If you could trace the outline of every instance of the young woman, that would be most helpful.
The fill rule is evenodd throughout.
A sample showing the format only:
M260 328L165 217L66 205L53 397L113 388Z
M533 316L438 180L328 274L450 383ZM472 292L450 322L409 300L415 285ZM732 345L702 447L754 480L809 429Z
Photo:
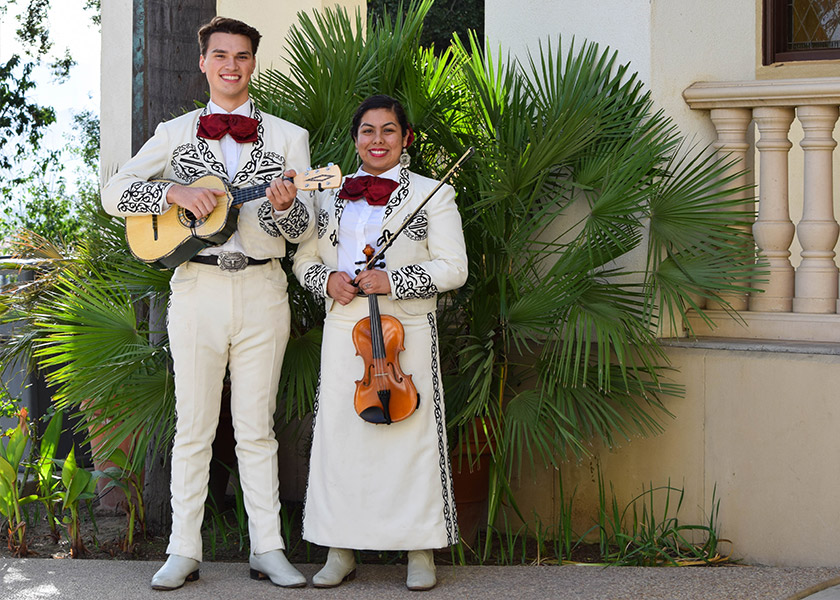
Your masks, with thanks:
M431 589L436 583L432 550L457 543L458 536L447 443L435 313L438 293L461 287L467 278L467 259L461 223L452 186L444 185L384 253L384 263L373 269L362 269L366 244L377 250L439 183L408 170L406 149L414 138L402 107L396 99L380 95L363 100L354 116L350 132L362 163L358 172L346 180L340 191L318 193L314 202L319 224L317 234L299 246L294 265L295 274L309 291L326 299L326 317L322 348L320 385L316 401L314 434L304 520L304 539L330 548L326 565L313 577L315 587L333 587L355 576L354 549L408 551L407 587L413 590ZM370 315L367 295L376 294L382 314L397 317L404 329L404 351L398 355L402 372L411 375L421 402L413 414L398 422L377 425L360 417L353 404L357 380L363 379L364 361L358 354L351 335L356 322Z

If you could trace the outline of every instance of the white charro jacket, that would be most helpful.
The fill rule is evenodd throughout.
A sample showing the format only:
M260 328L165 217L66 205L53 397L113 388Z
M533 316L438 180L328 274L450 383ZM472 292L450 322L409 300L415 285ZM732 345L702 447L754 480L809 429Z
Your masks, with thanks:
M443 185L418 214L416 218L395 240L393 244L385 253L392 298L401 301L401 307L408 313L417 315L435 311L437 294L463 286L467 277L467 258L460 215L455 200L455 190L449 185ZM314 207L317 217L317 233L299 246L294 258L294 271L297 278L310 292L325 298L327 313L331 308L334 300L326 295L327 276L338 269L338 230L346 201L338 198L338 189L313 193ZM393 233L430 193L439 182L401 168L398 186L391 195L385 209L380 230L380 242L390 237Z
M245 188L269 182L291 168L300 173L311 166L307 131L303 128L258 110L251 104L251 116L259 121L258 141L243 145L236 173L228 179L219 141L196 137L199 117L208 113L207 109L199 109L158 125L154 134L132 159L127 161L102 189L102 204L107 213L117 216L128 216L146 214L162 214L166 209L165 195L172 183L188 184L208 174L219 176L236 188ZM273 208L267 198L241 204L237 227L242 245L247 255L257 259L285 256L285 241L297 242L308 236L315 224L309 193L300 193L292 206L282 217L275 217Z

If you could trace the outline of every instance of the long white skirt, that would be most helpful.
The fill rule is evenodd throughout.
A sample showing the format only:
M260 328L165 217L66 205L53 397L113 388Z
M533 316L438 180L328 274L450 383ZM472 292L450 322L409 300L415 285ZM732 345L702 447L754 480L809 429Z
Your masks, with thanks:
M418 316L406 315L397 304L380 295L379 300L381 313L396 316L405 328L405 350L399 356L402 372L411 375L420 397L419 408L405 420L387 425L371 424L361 419L354 410L355 381L362 378L365 363L356 353L352 338L352 330L357 321L369 315L367 298L357 298L344 307L335 302L325 322L321 359L321 378L316 401L310 469L303 524L303 538L321 546L376 550L408 550L442 548L459 542L445 425L444 399L439 366L437 327L434 313Z

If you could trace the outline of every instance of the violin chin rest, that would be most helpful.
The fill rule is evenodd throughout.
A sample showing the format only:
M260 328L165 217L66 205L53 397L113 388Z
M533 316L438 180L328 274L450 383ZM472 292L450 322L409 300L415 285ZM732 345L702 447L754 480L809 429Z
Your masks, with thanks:
M359 416L365 421L376 424L390 424L390 421L386 419L383 409L380 407L370 406L359 413Z

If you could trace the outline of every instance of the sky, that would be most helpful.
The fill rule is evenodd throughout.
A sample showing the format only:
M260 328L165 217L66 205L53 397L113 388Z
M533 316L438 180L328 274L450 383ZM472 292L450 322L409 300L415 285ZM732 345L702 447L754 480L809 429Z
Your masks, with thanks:
M65 48L69 48L71 55L77 63L70 71L70 79L61 84L55 84L47 66L40 67L36 74L37 86L30 98L40 105L52 106L56 112L57 121L50 129L44 143L47 148L57 148L67 144L66 136L72 134L73 116L87 109L99 115L100 82L100 36L99 27L91 22L91 11L84 10L84 0L52 0L48 18L50 34L53 44L48 62L58 56L63 56ZM6 62L12 54L22 54L21 44L15 39L15 30L18 24L13 14L21 8L13 4L6 15L0 15L0 61ZM20 0L19 4L26 4L25 0Z

